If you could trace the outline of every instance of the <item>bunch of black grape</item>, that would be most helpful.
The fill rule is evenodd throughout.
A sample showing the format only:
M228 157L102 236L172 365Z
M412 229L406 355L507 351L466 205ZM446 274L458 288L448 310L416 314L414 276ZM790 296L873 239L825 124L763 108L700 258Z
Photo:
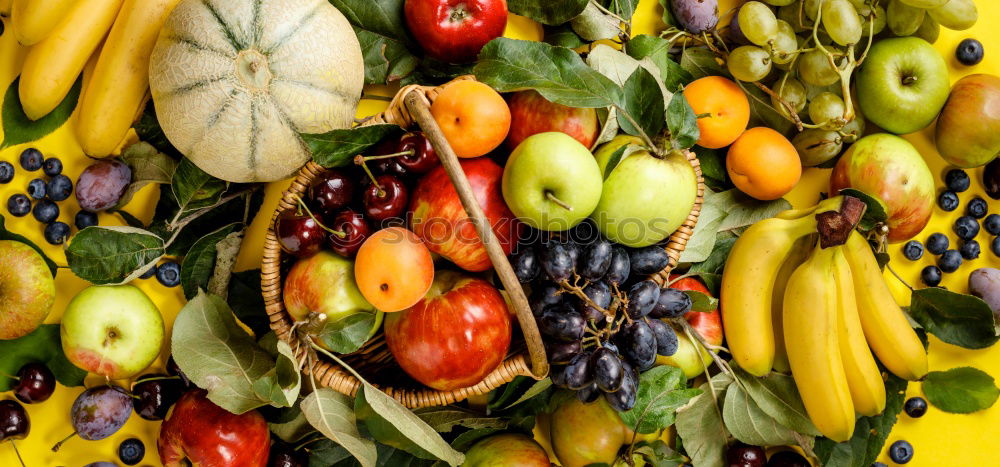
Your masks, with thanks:
M677 352L678 342L674 329L662 319L679 317L691 309L691 298L680 290L661 287L648 276L661 271L670 260L661 245L629 250L602 237L588 239L550 238L520 247L510 258L519 280L530 287L531 307L543 337L549 360L552 364L551 377L556 386L573 389L581 401L592 402L603 394L611 406L620 411L628 411L634 406L638 387L638 374L652 367L658 355L669 356Z

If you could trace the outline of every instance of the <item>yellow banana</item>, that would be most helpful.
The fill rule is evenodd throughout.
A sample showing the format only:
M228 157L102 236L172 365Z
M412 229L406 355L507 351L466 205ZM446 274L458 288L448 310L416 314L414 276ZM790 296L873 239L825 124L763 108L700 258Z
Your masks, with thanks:
M857 307L865 337L872 350L886 368L899 377L914 382L925 376L928 370L927 354L922 344L888 289L874 256L864 238L855 231L849 238L843 249L851 270L857 298Z
M817 223L813 214L795 219L770 218L753 224L735 242L728 258L723 274L720 298L723 325L729 348L738 365L755 376L764 376L771 371L775 356L775 335L772 320L772 297L779 270L798 239L816 231ZM835 209L840 206L841 198L835 197L821 202L817 210Z
M48 36L61 22L77 0L14 0L10 8L13 33L20 44L26 46L34 45Z
M872 416L879 414L884 410L886 402L885 388L881 374L864 337L858 312L854 283L849 264L841 247L836 247L834 253L834 280L837 290L837 305L839 341L842 360L855 411L861 415Z
M9 17L11 12L12 6L12 0L0 0L0 16Z
M110 156L125 136L142 104L148 87L149 59L162 25L179 0L125 0L100 53L95 71L83 95L76 134L85 154L96 157Z
M783 299L789 277L810 255L816 243L818 234L810 234L796 240L780 267L775 280L772 294L771 311L771 317L775 342L775 355L773 365L774 370L785 373L791 372L784 343L782 317Z
M835 248L822 249L817 245L810 258L794 271L789 279L784 298L783 318L785 343L793 376L809 417L823 435L837 442L849 440L854 432L855 417L854 408L840 350L837 314L837 287L833 277Z
M37 120L52 111L66 96L90 57L98 47L110 28L121 6L123 0L78 0L70 10L64 19L49 36L31 48L25 59L19 84L19 94L24 112L31 120Z

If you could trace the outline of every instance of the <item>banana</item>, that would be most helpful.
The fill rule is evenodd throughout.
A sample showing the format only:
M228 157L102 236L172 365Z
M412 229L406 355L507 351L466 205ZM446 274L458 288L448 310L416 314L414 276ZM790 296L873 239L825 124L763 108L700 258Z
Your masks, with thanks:
M884 410L886 402L885 387L879 369L865 340L858 311L853 277L842 247L836 247L834 253L834 279L837 291L837 305L839 345L848 384L855 411L861 415L872 416L879 414Z
M144 100L148 86L149 60L160 30L167 17L180 0L125 0L100 53L95 71L82 97L76 135L86 155L97 157L105 157L112 154L124 138Z
M68 93L90 57L98 47L110 28L124 0L78 0L68 12L63 20L48 37L31 47L24 61L19 84L19 96L25 113L31 120L37 120L56 108Z
M809 259L793 272L789 279L784 297L783 321L785 343L793 376L807 412L810 418L822 434L835 441L842 442L851 438L854 430L855 414L847 377L841 356L837 312L837 285L833 279L836 247L823 249L817 245Z
M26 46L34 45L47 37L61 22L77 0L13 0L10 8L13 33L20 44Z
M9 17L11 12L12 6L12 0L0 0L0 16Z
M923 346L901 309L892 296L886 284L873 254L864 238L855 231L849 238L843 249L851 270L857 298L857 307L865 337L869 345L883 365L894 374L906 380L915 381L925 376L928 370L927 355Z
M795 219L769 218L751 225L734 243L723 272L720 299L723 317L723 325L731 353L739 366L755 376L764 376L771 371L775 357L776 348L774 327L772 323L773 293L779 271L796 240L816 231L817 223L814 214ZM838 208L843 198L835 197L821 202L815 210L826 210Z
M774 370L785 373L791 372L784 343L782 317L783 299L789 277L810 255L818 239L818 234L810 234L796 240L793 245L791 250L782 263L776 276L773 289L771 307L771 315L773 330L775 337L775 355L773 365Z

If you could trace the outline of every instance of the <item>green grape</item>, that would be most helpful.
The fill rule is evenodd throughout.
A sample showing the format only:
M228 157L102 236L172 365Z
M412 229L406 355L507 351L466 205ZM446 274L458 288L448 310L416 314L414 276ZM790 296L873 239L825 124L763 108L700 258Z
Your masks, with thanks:
M772 91L787 103L792 106L796 113L800 112L804 109L807 102L806 90L802 83L798 80L786 74L784 79L778 80L772 87ZM791 117L784 105L776 98L772 96L771 99L772 106L777 109L783 116Z
M841 137L837 132L818 129L807 129L793 137L792 142L798 153L803 167L813 167L824 163L835 157L841 152L843 145L843 141Z
M767 4L775 6L786 6L791 5L791 4L796 2L798 0L764 0Z
M774 37L771 50L773 59L776 64L790 63L798 49L798 39L792 26L784 20L778 20L778 31Z
M866 0L848 0L855 8L860 14L863 10L863 9L868 7Z
M785 21L791 25L797 33L811 30L813 23L813 21L803 14L800 18L800 11L801 3L797 0L796 3L787 6L779 7L777 17L780 19Z
M928 13L924 18L923 22L920 27L914 34L914 36L919 37L932 44L936 42L940 34L940 25Z
M820 7L824 2L829 0L803 0L805 13L809 19L815 21L818 15Z
M902 0L902 2L908 5L919 8L926 9L936 8L945 5L950 0Z
M800 79L809 84L816 86L828 86L838 81L840 77L837 71L830 62L826 54L820 50L816 49L800 55L798 59L798 70Z
M855 8L846 0L827 0L823 5L823 13L822 20L824 28L833 40L840 45L856 44L860 41L862 34L861 20Z
M866 127L866 120L857 107L855 107L855 117L841 128L842 138L845 143L853 143L863 135Z
M810 118L814 124L821 125L826 129L836 129L843 126L838 120L842 120L846 109L844 101L837 95L829 92L825 92L813 98L809 105L808 111Z
M885 9L881 6L877 6L874 11L874 27L870 30L876 35L885 29L887 21L887 15ZM865 10L861 15L862 29L863 36L868 37L871 26L869 24L869 14L872 10L867 6Z
M887 11L887 22L890 29L896 36L908 36L913 34L918 30L924 19L926 10L908 5L899 0L890 0Z
M769 7L764 4L757 1L750 1L743 5L739 10L738 17L740 28L746 38L753 43L762 46L767 44L776 34L778 29L776 17Z
M771 70L771 60L769 55L764 49L754 46L742 46L733 50L730 54L728 60L727 67L729 71L737 80L750 82L758 81L766 77Z
M951 0L943 6L929 10L928 14L943 27L954 30L965 30L971 28L976 22L978 18L978 12L974 0Z

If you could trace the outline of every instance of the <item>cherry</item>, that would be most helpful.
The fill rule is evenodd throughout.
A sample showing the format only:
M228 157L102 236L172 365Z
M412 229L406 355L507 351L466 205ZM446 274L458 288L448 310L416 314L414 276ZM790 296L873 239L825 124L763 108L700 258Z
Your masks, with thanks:
M2 400L0 403L0 442L8 440L21 440L28 436L30 429L30 421L26 412L22 405L15 401L11 400Z
M14 389L14 393L17 398L24 403L31 404L43 402L49 398L53 393L55 389L56 383L54 375L45 365L38 363L28 363L21 367L17 374L18 382Z
M367 157L356 158L355 163L359 165L364 165L371 164L373 172L380 174L390 174L405 177L408 172L406 167L400 162L399 157L395 156L398 151L395 149L400 142L392 140L382 141L372 149Z
M334 169L324 174L317 183L313 184L310 189L309 199L312 203L322 214L327 215L345 207L351 203L358 184L346 171Z
M137 415L147 420L155 421L164 419L169 409L180 397L184 389L184 384L181 379L164 375L144 375L133 386L132 393L135 400L133 406Z
M407 189L399 177L391 175L379 175L376 179L377 184L372 184L365 190L363 198L366 216L374 222L380 222L390 218L401 216L405 211L408 201Z
M290 444L280 441L275 441L270 449L267 467L304 467L309 464L308 459L304 453L295 450Z
M749 445L739 442L737 442L729 447L727 453L727 459L729 467L764 467L766 460L766 454L763 448Z
M308 257L318 252L327 233L317 220L305 213L294 211L285 211L280 214L275 222L275 230L279 244L284 252L299 257Z
M353 257L372 231L369 226L362 216L362 215L349 209L346 209L341 211L328 222L330 229L343 235L331 234L327 235L328 245L333 251L340 255L348 258Z
M411 173L418 174L423 174L428 172L439 164L440 162L429 140L425 137L423 133L418 131L404 134L401 138L396 148L396 152L414 151L412 154L403 154L398 158L398 162Z
M168 359L166 366L166 370L168 375L173 376L179 376L185 388L191 388L193 385L187 376L183 372L177 364L172 355Z

